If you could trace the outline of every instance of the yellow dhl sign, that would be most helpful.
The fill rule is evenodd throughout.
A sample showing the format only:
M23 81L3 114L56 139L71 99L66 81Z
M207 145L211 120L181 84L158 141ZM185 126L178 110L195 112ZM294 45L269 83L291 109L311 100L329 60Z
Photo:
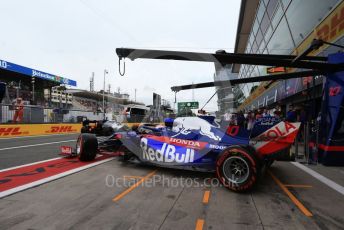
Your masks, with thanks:
M0 125L0 138L27 136L49 135L58 134L80 133L81 128L83 124L11 124L5 125ZM143 123L123 123L126 125L130 128L141 125ZM163 123L155 123L155 125L163 125Z
M319 25L315 27L312 33L294 50L293 55L297 55L301 53L308 48L311 43L313 39L321 39L328 42L334 42L340 38L344 35L344 2L342 1ZM315 55L325 49L329 45L323 45L320 49L309 54L309 56Z
M80 132L81 126L83 125L79 124L11 124L9 125L0 125L0 138L12 137L27 136L47 135L52 134L57 134L76 133Z

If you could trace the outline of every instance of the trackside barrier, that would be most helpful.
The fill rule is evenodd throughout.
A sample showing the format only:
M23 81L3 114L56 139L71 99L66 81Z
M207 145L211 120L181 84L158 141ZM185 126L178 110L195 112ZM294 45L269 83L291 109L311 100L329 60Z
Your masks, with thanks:
M60 123L62 124L18 124L0 125L0 138L18 137L27 136L49 135L60 134L79 133L81 129L82 125L83 124L64 123ZM131 128L134 126L138 126L143 123L123 123L126 125ZM155 125L162 125L162 123L155 123Z
M4 125L0 125L0 138L16 137L27 136L48 135L58 134L79 133L82 126L81 124L72 124L64 123L62 124L16 124Z
M41 106L27 105L23 105L22 121L19 119L17 119L17 123L28 124L55 123L75 123L79 122L78 117L85 117L91 120L101 120L104 118L104 114L100 112L84 111L81 110L67 109L62 108L60 114L58 108L46 108ZM13 123L15 112L15 106L7 104L0 104L0 123L7 124ZM109 120L112 120L112 113L107 113L106 116Z

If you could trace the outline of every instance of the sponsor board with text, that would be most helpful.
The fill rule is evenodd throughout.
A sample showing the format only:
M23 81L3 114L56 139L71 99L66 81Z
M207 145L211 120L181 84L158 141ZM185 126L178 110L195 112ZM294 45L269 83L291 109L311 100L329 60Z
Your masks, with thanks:
M81 124L12 124L10 125L0 125L0 138L16 137L27 136L35 136L40 135L55 134L74 133L78 133L80 130L82 126Z

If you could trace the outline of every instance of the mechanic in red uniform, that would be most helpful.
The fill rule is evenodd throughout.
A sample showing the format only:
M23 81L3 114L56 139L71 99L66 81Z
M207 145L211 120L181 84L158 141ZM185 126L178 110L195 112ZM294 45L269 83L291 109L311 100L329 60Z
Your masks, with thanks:
M21 123L23 119L24 108L24 104L22 100L22 98L17 98L16 100L15 107L15 111L13 119L13 123L17 123L17 119L19 123Z

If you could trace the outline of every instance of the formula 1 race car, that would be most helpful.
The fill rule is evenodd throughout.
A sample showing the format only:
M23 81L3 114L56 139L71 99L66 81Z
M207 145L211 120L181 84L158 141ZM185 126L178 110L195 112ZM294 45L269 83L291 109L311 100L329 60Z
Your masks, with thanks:
M105 136L109 136L115 132L118 131L122 131L129 130L129 127L125 126L125 125L115 121L103 120L84 120L82 123L81 133L92 133L98 135Z
M142 125L134 131L127 131L117 132L102 141L98 141L95 135L84 133L80 134L74 151L69 147L63 146L62 149L67 150L70 155L76 156L83 161L92 161L98 153L109 153L121 152L121 161L137 161L142 163L164 167L197 171L214 172L223 185L234 191L244 191L250 189L255 183L263 167L268 165L293 143L301 123L289 123L273 117L267 117L258 119L250 133L246 128L235 125L219 125L214 121L200 117L179 117L175 119L165 119L165 126L156 126Z

